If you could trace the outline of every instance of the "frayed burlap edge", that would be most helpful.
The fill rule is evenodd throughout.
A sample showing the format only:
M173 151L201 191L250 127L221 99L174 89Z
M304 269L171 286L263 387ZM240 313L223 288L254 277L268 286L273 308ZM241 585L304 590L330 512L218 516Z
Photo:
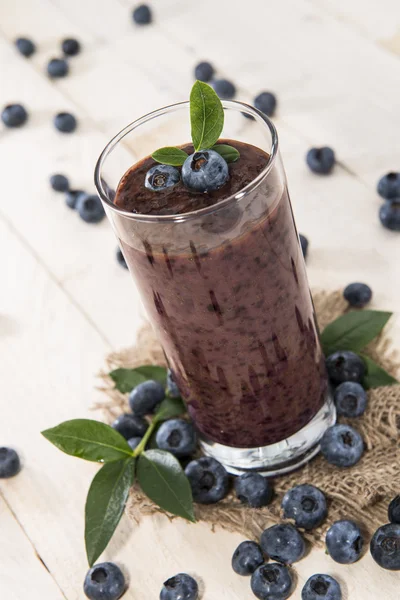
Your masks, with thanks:
M197 520L208 522L213 529L217 526L230 531L238 532L250 539L257 539L266 527L281 520L280 501L284 492L295 484L312 483L324 491L329 501L329 517L322 527L305 534L309 540L318 544L323 540L325 532L331 523L339 519L348 518L362 523L365 529L371 532L387 520L387 506L390 499L400 492L400 452L399 441L400 419L400 385L375 389L370 391L368 408L364 416L352 422L363 436L367 449L359 464L349 469L339 469L327 463L321 457L317 457L302 469L275 480L275 500L267 507L260 509L250 509L244 506L231 493L227 498L215 505L196 505L195 510ZM165 365L165 358L150 326L146 325L140 332L135 346L110 354L106 360L106 370L100 374L102 381L101 389L109 398L96 407L103 410L107 421L111 422L118 414L127 410L127 397L116 390L107 372L118 367L133 367L146 364ZM347 310L347 304L344 300L341 292L319 292L314 293L314 302L321 329ZM394 376L398 374L399 362L397 353L391 350L390 340L384 331L368 348L366 353ZM146 515L164 512L152 502L135 486L130 495L126 510L127 514L138 523Z

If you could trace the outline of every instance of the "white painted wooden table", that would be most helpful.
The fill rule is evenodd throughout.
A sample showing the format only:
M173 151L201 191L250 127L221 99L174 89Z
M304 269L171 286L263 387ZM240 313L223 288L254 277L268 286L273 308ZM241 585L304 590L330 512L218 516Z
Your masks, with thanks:
M233 79L239 88L238 98L248 100L264 88L277 92L279 104L276 120L299 229L310 238L308 270L312 286L334 289L354 280L368 281L374 290L374 307L400 311L399 235L382 229L377 216L380 201L375 191L376 180L384 171L400 169L400 12L398 0L250 0L241 3L228 0L153 0L155 25L141 29L132 25L130 0L0 0L0 105L20 101L30 110L29 123L20 130L0 131L1 196L0 219L2 290L0 295L1 397L0 443L18 448L25 466L17 478L0 482L0 599L82 599L82 581L87 568L83 542L83 507L88 486L97 466L60 454L38 432L66 419L85 416L97 397L95 376L107 351L131 344L142 319L137 294L128 275L113 258L116 245L108 222L91 228L64 206L63 199L49 189L48 176L54 172L66 172L75 186L93 190L92 177L95 160L108 139L127 123L151 109L187 98L192 81L192 70L198 59L211 59L221 75ZM125 517L104 556L121 564L131 579L127 600L157 599L162 580L182 570L196 574L204 584L204 600L252 598L248 581L233 574L229 559L241 537L219 531L215 535L204 525L193 526L159 517L135 527ZM368 555L355 565L341 568L317 549L297 566L298 586L292 598L298 600L303 582L314 572L327 572L339 578L348 600L397 599L399 595L400 574L381 571ZM66 35L76 35L83 43L83 54L71 60L71 75L63 80L50 82L44 71L48 58L59 55L59 40ZM332 144L340 161L330 178L313 176L305 167L304 154L311 145ZM66 109L79 117L79 128L75 135L61 135L52 128L52 115ZM19 56L10 42L18 35L29 35L38 43L38 52L29 60ZM400 321L398 312L392 326L394 339L400 347Z

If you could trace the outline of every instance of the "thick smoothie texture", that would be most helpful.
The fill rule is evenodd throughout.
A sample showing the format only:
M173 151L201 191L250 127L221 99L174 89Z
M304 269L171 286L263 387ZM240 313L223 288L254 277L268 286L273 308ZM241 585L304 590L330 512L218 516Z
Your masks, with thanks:
M245 201L234 202L215 215L211 213L186 224L148 225L149 236L133 234L131 243L128 233L120 242L126 259L193 420L202 434L208 439L225 445L243 448L265 446L285 439L300 430L314 417L326 399L327 383L324 362L301 250L285 185L272 205L270 200L274 177L266 177L255 189L248 192ZM149 157L134 166L122 177L114 203L125 211L151 215L181 215L214 205L242 189L263 171L269 158L265 152L251 145L227 140L241 152L239 161L230 165L230 181L218 191L208 194L191 194L181 183L165 192L152 192L144 187L145 172L156 163Z

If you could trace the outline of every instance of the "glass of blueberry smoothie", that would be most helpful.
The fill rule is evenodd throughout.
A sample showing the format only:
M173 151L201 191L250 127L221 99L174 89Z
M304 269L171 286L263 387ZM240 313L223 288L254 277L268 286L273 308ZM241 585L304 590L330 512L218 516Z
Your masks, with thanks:
M318 451L320 438L335 419L313 305L279 151L276 128L265 115L244 103L229 101L222 102L197 81L192 91L191 101L170 106L149 114L129 125L108 144L99 158L95 175L96 185L151 323L164 350L169 365L200 436L203 451L221 462L232 474L253 470L270 475L287 472L303 464ZM193 96L196 84L199 97Z

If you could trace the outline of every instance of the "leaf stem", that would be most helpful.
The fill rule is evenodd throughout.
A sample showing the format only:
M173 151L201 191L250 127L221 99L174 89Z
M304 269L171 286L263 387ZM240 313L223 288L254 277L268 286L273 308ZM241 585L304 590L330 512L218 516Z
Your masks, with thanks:
M135 458L141 454L145 449L148 441L153 433L156 426L158 422L157 416L155 416L149 426L146 432L138 446L135 449L133 453L133 457Z

